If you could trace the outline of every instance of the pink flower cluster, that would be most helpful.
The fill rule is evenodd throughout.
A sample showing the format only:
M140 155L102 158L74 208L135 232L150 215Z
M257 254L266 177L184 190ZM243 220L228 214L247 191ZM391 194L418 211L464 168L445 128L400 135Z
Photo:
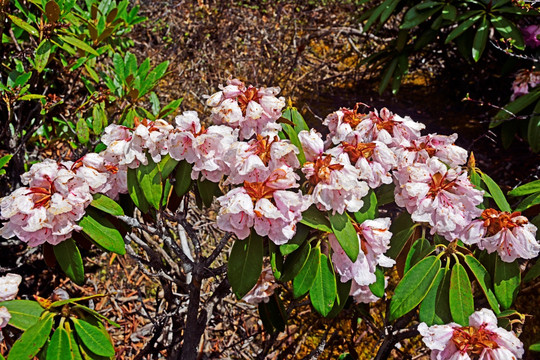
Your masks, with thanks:
M513 101L520 96L528 94L530 90L534 89L540 82L540 71L534 70L522 69L517 72L514 80L512 84L512 89L513 93L511 96L510 100Z
M435 325L428 327L425 323L421 323L418 327L419 332L423 337L423 342L432 350L431 355L431 360L470 360L474 359L493 360L498 359L502 360L519 359L523 356L524 352L523 344L518 339L515 334L497 326L497 318L491 310L483 309L472 314L469 318L469 326L461 326L455 323L443 325Z
M525 44L533 49L539 47L540 45L540 25L530 25L520 29L522 30L521 31L525 42Z

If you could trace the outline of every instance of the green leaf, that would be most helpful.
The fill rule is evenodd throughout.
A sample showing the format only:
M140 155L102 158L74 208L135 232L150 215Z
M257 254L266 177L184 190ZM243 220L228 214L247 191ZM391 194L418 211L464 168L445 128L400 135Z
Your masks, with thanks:
M502 122L514 117L521 111L539 99L540 99L540 88L536 88L536 89L532 91L525 95L519 97L515 100L504 107L504 109L499 111L495 116L491 122L489 127L493 128L501 124Z
M462 34L468 29L477 21L483 16L480 14L467 19L458 26L452 31L450 33L446 39L444 44L447 44L454 39L458 37Z
M14 24L30 34L37 37L39 34L38 30L34 27L23 20L13 15L9 14L6 14L9 18Z
M121 325L110 319L100 314L96 311L85 306L77 303L73 303L76 304L72 307L75 309L80 309L102 320L104 320L114 327L120 328L122 326Z
M410 29L424 22L428 19L433 15L438 12L442 9L443 5L442 4L424 11L420 11L415 7L412 8L405 14L403 22L400 27L400 29Z
M384 73L382 76L378 91L381 95L388 85L393 75L398 63L398 58L394 58L388 65L389 66L385 67Z
M419 238L421 239L416 240L411 247L407 256L404 269L404 273L406 273L417 263L425 257L435 249L435 247L431 245L429 241L424 238Z
M49 335L52 329L54 314L50 313L46 315L35 324L23 333L19 339L14 343L8 356L8 360L32 359L40 350L45 344L49 337Z
M261 319L265 325L265 330L270 324L271 330L275 329L279 332L284 331L285 329L287 318L287 314L282 302L276 294L269 297L269 301L267 303L263 302L259 303L259 312Z
M540 100L536 105L533 111L534 116L530 118L528 126L527 137L529 144L533 152L539 152L540 150Z
M389 321L392 321L406 314L420 304L430 289L441 266L441 260L433 256L429 256L418 263L407 273L396 287L394 295L390 301Z
M309 291L310 298L313 306L321 315L325 316L329 314L333 307L337 295L336 280L330 259L325 254L321 254L314 281Z
M69 339L69 343L71 358L69 359L76 360L83 360L80 350L80 346L75 337L75 333L71 329L68 322L65 325L66 327Z
M486 185L493 199L501 211L512 212L511 208L499 186L495 183L496 182L485 173L481 173L482 180Z
M114 348L109 338L100 328L93 325L84 320L78 319L71 317L70 319L73 323L75 331L78 337L87 348L96 355L109 357L114 356L115 352Z
M87 124L85 119L81 118L80 117L76 124L76 132L78 139L82 144L86 144L89 140L90 135L90 131Z
M287 107L287 108L283 113L282 117L293 122L294 126L294 129L297 134L301 132L302 131L309 131L309 128L306 123L302 116L295 107Z
M0 168L2 168L6 166L9 162L13 156L13 155L9 154L11 155L6 155L0 158Z
M284 259L283 256L279 250L279 247L272 242L270 241L268 244L270 255L270 263L275 279L280 280L282 275L283 269L283 263Z
M378 267L377 266L375 273L376 277L376 281L373 283L369 285L369 287L374 296L381 298L384 296L385 288L385 283L384 272Z
M37 94L29 94L25 95L18 97L18 100L23 101L27 101L40 99L45 98L45 96Z
M128 168L127 173L127 178L128 192L130 196L136 207L140 209L144 213L148 213L149 209L149 205L143 192L138 183L137 178L137 169Z
M468 266L469 270L473 273L476 279L487 299L489 304L493 311L497 314L500 312L499 305L496 297L492 289L492 283L491 276L482 264L475 257L471 255L465 256L465 261Z
M387 252L386 255L391 258L395 260L399 255L402 251L406 244L408 240L414 232L414 227L412 227L401 231L397 233L394 233L390 241L390 248Z
M457 10L455 6L451 4L446 4L443 9L442 14L442 18L446 20L454 21L456 18L457 14Z
M287 242L286 244L280 245L279 249L282 255L287 255L295 251L303 244L307 237L310 231L309 227L300 223L296 225L296 232L292 239Z
M523 283L526 283L531 281L535 279L539 276L540 276L540 259L537 259L536 263L529 269L523 279ZM0 305L1 307L1 303Z
M472 55L473 59L477 62L480 58L485 48L487 41L489 33L489 23L486 17L484 16L480 25L477 30L476 34L473 41L472 51Z
M6 307L11 315L11 319L9 320L9 324L14 327L21 330L25 331L31 327L36 324L44 310L39 304L38 302L30 300L11 300L9 301L0 302L0 307Z
M213 201L214 195L218 193L220 191L219 186L219 184L208 180L202 180L202 182L199 178L197 181L198 190L203 202L206 207L210 207Z
M509 20L500 15L498 16L491 14L491 23L500 34L506 39L511 39L514 41L513 44L517 49L522 50L525 48L525 45L521 31L516 27L516 25Z
M141 165L136 169L137 179L141 190L148 203L152 206L157 210L161 209L160 208L160 203L162 195L163 189L162 179L160 173L159 168L155 162L148 155L148 161L147 165Z
M317 208L314 204L307 209L307 210L302 213L302 219L300 222L312 228L326 232L332 232L331 224L325 214L319 210Z
M92 110L92 114L93 120L92 124L93 126L93 130L94 134L99 135L100 135L104 126L106 126L107 120L106 115L102 107L100 106L94 106Z
M336 213L332 215L329 211L328 215L332 228L333 232L340 245L353 263L357 260L359 252L359 242L357 233L351 221L346 212L342 214Z
M186 160L182 160L176 168L174 189L175 189L176 194L180 197L187 193L192 183L191 175L192 169L192 165L187 162Z
M125 82L126 76L124 72L125 70L124 64L124 60L122 59L121 55L115 52L113 58L114 74L120 79L122 83Z
M34 65L38 73L41 73L45 68L48 62L51 52L52 46L52 42L51 44L50 40L46 39L41 42L36 50Z
M59 35L58 37L63 41L76 47L82 50L92 54L99 57L99 53L95 50L89 45L83 41L71 36Z
M376 218L378 214L378 208L377 197L374 191L370 190L367 196L363 198L364 204L362 208L357 212L354 213L354 217L359 224L362 224L366 220L371 220Z
M304 243L300 248L292 253L285 259L284 268L281 279L284 283L293 279L296 277L307 261L311 250L311 245L308 243Z
M54 331L52 336L49 342L47 347L46 358L48 360L64 360L73 359L70 347L69 335L63 327L59 327Z
M163 157L161 161L158 163L158 167L161 174L162 179L164 179L168 177L172 172L175 168L178 163L178 161L174 159L167 154L167 155Z
M538 352L540 352L540 343L536 343L529 346L529 351Z
M77 304L78 302L85 301L92 299L104 297L106 295L102 294L93 294L95 295L91 295L77 298L70 298L65 300L61 300L53 302L49 307L50 308L57 308L62 306L66 304Z
M449 296L449 292L451 276L451 271L447 268L443 269L441 268L438 273L431 288L425 298L420 305L419 314L420 321L425 322L429 327L436 324L440 325L450 323L452 320L450 309Z
M173 112L176 111L184 99L182 98L175 100L172 101L160 110L159 115L158 113L157 118L164 118L169 115Z
M345 306L349 297L351 286L353 281L351 280L345 283L343 283L336 278L336 283L337 293L333 308L330 312L326 317L329 318L333 318L337 316Z
M119 231L115 228L113 224L100 213L90 208L86 208L87 212L80 221L79 224L83 229L82 231L90 237L96 244L109 251L122 255L126 252L123 238Z
M103 194L97 193L93 195L93 200L90 205L98 209L114 216L121 216L125 214L121 206L112 199Z
M454 321L466 327L469 323L468 318L474 311L474 302L472 292L471 284L465 269L459 262L453 266L451 276L449 296L451 314Z
M498 255L495 262L494 291L501 307L505 310L511 307L518 293L521 280L521 276L518 262L516 261L510 263L504 262Z
M306 160L300 141L298 137L298 133L303 130L308 131L308 128L303 118L295 107L289 107L283 112L282 117L294 123L294 127L289 124L285 123L281 124L284 131L291 142L294 145L299 149L299 153L297 156L299 160L300 164L304 164Z
M53 248L56 259L64 273L73 281L77 284L81 286L84 282L84 268L82 258L80 254L79 250L75 243L73 239L67 239L54 246Z
M264 249L263 244L263 238L252 231L251 236L244 240L236 240L232 247L228 263L228 277L232 290L239 300L242 298L255 286L260 276L262 270Z
M381 206L394 202L394 193L395 185L393 184L384 184L380 186L375 190L375 191L377 199L378 205Z
M540 180L536 180L517 187L509 192L508 191L508 195L513 196L522 196L540 192ZM0 163L0 167L2 166Z
M520 203L516 208L515 211L522 212L533 206L540 204L540 192L539 192L529 196L524 199Z
M317 272L319 265L321 252L319 246L310 251L309 256L307 260L293 281L293 294L296 299L308 292L314 283Z

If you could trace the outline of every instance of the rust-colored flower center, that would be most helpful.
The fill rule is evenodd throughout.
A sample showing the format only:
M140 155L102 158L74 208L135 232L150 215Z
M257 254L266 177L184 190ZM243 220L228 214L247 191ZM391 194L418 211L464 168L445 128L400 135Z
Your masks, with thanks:
M360 240L360 247L363 253L366 254L367 254L368 250L367 249L367 241L364 236L363 233L362 229L359 223L353 222L353 227L355 228L356 232L357 233Z
M32 199L34 203L34 208L44 207L48 207L50 203L52 196L55 191L53 183L49 181L49 187L30 187L28 194L33 194Z
M430 189L427 195L433 198L436 197L439 193L441 191L446 190L450 190L455 184L455 180L450 181L446 179L446 175L443 175L439 173L437 173L432 176L431 177Z
M315 185L322 181L327 183L329 181L331 172L335 170L341 170L344 166L340 164L330 164L332 159L332 155L328 155L325 157L320 156L315 162L312 162L315 172L313 176L311 176L309 180L310 184ZM305 163L309 165L309 162Z
M253 87L251 87L244 91L243 91L241 95L239 95L237 99L241 110L244 117L246 115L247 107L250 101L254 101L258 102L261 98L261 97L258 93L258 92L257 88Z
M374 143L359 143L355 145L351 144L347 142L342 142L344 150L349 156L351 163L355 164L360 158L364 158L369 159L373 154L376 144Z
M361 104L356 104L354 109L352 110L346 109L342 109L344 115L342 120L344 123L348 123L353 129L365 118L365 114L359 112L359 105Z
M528 221L525 217L521 216L521 212L515 212L511 213L505 212L501 212L491 208L483 211L482 216L483 221L484 219L484 225L487 229L488 236L492 236L496 234L505 228L512 229L512 228L526 224Z
M247 193L251 198L254 203L263 198L272 199L272 195L275 189L267 186L266 182L250 182L244 181L244 187Z
M371 118L375 123L376 126L379 131L384 130L385 130L391 135L393 135L393 130L396 123L393 119L393 115L388 118L382 118L374 113L371 113Z
M422 143L413 145L414 146L407 147L405 150L418 152L424 150L427 152L430 157L434 156L436 153L436 149L431 146L430 144L423 142Z
M478 356L482 353L484 349L495 349L499 347L497 343L493 340L497 338L497 335L481 326L479 329L470 326L468 327L463 327L455 329L453 333L452 341L456 346L460 352L464 353L466 352L470 355L474 355Z
M267 167L271 158L270 150L273 143L280 140L276 135L271 141L269 136L264 137L258 134L257 135L256 141L251 145L250 150L256 154Z

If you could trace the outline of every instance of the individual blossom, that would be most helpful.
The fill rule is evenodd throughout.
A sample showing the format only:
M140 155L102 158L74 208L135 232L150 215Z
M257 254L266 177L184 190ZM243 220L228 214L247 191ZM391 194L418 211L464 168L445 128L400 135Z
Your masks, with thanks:
M487 250L489 254L497 251L502 260L506 262L513 262L516 258L531 259L537 257L540 251L540 245L536 239L536 226L530 223L526 217L522 216L520 212L511 213L498 211L490 208L483 211L480 219L473 221L466 230L461 238L467 244L477 244L480 249Z
M384 255L390 246L390 239L393 234L389 231L390 223L390 218L381 218L373 220L366 220L362 224L354 223L353 224L357 234L359 245L359 253L355 262L352 261L342 248L334 234L329 234L329 241L333 251L332 261L337 272L340 276L341 283L351 280L359 286L366 286L376 281L375 271L377 266L390 267L394 265L395 261Z
M343 141L347 140L350 135L353 131L368 115L359 112L359 106L364 104L358 103L354 109L342 108L330 114L324 119L323 124L327 126L329 130L328 140L334 144L339 144Z
M212 107L212 112L211 119L215 125L226 125L235 129L239 129L239 135L240 139L248 139L257 134L267 133L262 136L268 135L271 131L274 135L282 128L275 122L281 117L282 111L285 105L285 100L283 97L277 98L276 96L280 91L280 87L260 88L256 88L252 86L246 87L244 83L237 79L228 80L227 86L222 87L220 91L210 96L207 101L207 105Z
M197 136L206 133L205 127L201 125L197 112L193 111L186 111L181 115L177 116L175 119L176 128L169 133L169 137L167 141L167 147L172 158L178 161L185 160L189 163L194 163L198 157L193 147L193 142Z
M450 167L463 166L467 161L468 154L466 150L454 144L458 137L457 133L449 136L434 134L430 134L402 144L402 146L394 149L397 155L399 168L419 163L425 163L430 157L436 157Z
M521 29L521 33L522 32L525 44L533 49L539 47L540 45L540 25L529 25L529 26L522 28Z
M516 74L515 79L512 84L512 89L513 93L510 99L512 102L518 97L529 93L530 89L534 89L540 82L540 71L531 70L527 69L520 69Z
M454 323L443 325L434 325L429 327L424 323L419 324L418 330L423 337L423 341L427 347L431 349L431 360L473 360L477 359L484 360L512 360L521 359L524 353L523 345L513 332L511 332L497 326L497 318L491 310L487 309L483 309L472 314L469 318L469 326L464 326Z
M361 138L357 132L353 132L351 137L349 135L348 141L344 141L339 145L325 152L337 157L344 153L348 155L350 161L359 171L359 179L366 181L369 187L374 189L383 184L389 184L394 182L390 172L397 165L395 153L387 147L384 143L377 141L366 143L362 142Z
M18 237L22 242L27 242L29 246L36 246L46 242L55 245L71 237L72 231L78 231L82 229L77 223L85 213L85 209L93 199L87 182L63 165L51 160L47 160L31 167L29 172L22 175L22 182L29 186L20 188L0 200L0 218L8 221L0 231L0 235L5 238Z
M244 301L251 304L258 304L262 302L267 303L272 295L273 295L275 290L278 286L273 275L271 268L268 268L263 270L256 284L243 298Z
M15 299L19 289L19 286L23 278L17 274L9 273L4 276L0 277L0 302L11 300Z
M245 142L240 141L233 143L231 147L224 156L224 160L230 168L229 175L225 184L239 184L245 181L252 182L257 182L266 179L274 169L286 166L294 169L300 166L297 156L299 150L287 140L281 140L276 136L267 136L257 135L255 139Z
M417 163L400 169L394 173L396 177L395 200L398 206L405 207L410 214L413 221L427 223L431 226L431 234L438 234L444 237L449 241L459 238L464 229L469 226L472 220L480 216L481 212L477 207L483 200L483 192L475 189L468 178L467 172L458 167L454 168L449 168L437 158L429 158L426 163Z
M273 171L264 182L244 182L243 186L233 189L223 196L217 199L221 206L217 221L218 227L225 231L233 231L241 240L250 235L250 228L254 228L257 234L269 237L275 244L280 245L285 243L293 237L296 231L296 223L302 219L302 214L311 204L309 197L286 189L290 189L298 186L297 182L298 176L288 168L281 168Z
M88 183L91 194L100 193L117 200L119 194L127 193L127 167L115 164L107 160L102 154L94 153L88 153L73 164L67 163L68 167Z
M324 148L321 136L312 129L311 132L303 131L299 133L299 138L307 160L302 167L302 171L305 175L309 183L309 192L313 202L320 210L336 212L341 214L346 210L352 212L358 211L363 205L362 198L368 193L369 189L365 181L359 181L360 175L360 171L351 164L347 154L344 153L336 157L330 154L323 153Z
M131 141L137 144L140 144L142 148L147 149L148 153L154 162L157 163L161 161L161 157L168 154L167 141L169 134L174 128L167 121L160 119L154 121L150 121L146 119L139 121L136 119L135 124L135 128L133 132L133 137ZM148 164L144 160L143 165Z

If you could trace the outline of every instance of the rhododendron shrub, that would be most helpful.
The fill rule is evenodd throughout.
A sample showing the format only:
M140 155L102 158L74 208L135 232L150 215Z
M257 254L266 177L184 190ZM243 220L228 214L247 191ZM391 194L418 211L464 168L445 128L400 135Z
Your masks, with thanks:
M181 266L190 287L190 299L200 297L201 282L213 276L212 263L230 241L226 285L240 299L258 306L264 325L269 332L282 331L287 320L284 303L307 296L314 309L324 317L337 317L360 303L388 301L386 342L398 341L391 324L399 318L423 322L417 327L435 359L500 358L506 356L522 357L523 347L512 332L497 327L497 317L504 319L516 298L523 270L540 252L537 234L538 219L525 216L538 202L538 181L513 189L510 202L495 182L476 167L472 154L455 144L458 135L423 134L424 125L385 109L375 110L363 104L340 109L325 118L321 132L309 128L298 111L285 103L278 88L257 88L233 79L206 100L211 113L206 122L195 111L186 111L171 121L135 119L133 127L109 124L101 139L106 149L71 162L46 161L33 165L23 177L24 186L1 200L2 237L16 237L32 246L51 246L62 270L75 282L84 283L84 267L77 243L83 236L105 250L142 259L131 247L132 241L148 253L148 244L137 235L142 231L158 235ZM185 217L191 191L200 209L216 205L215 227L227 233L208 257L199 250L202 245L194 240L195 257L182 241L191 228ZM385 290L394 265L400 278L390 297ZM197 322L199 338L184 338L182 346L193 353L202 333ZM160 230L167 221L178 221L178 227L168 233ZM530 280L539 275L537 264L524 276ZM155 268L160 261L140 263Z

